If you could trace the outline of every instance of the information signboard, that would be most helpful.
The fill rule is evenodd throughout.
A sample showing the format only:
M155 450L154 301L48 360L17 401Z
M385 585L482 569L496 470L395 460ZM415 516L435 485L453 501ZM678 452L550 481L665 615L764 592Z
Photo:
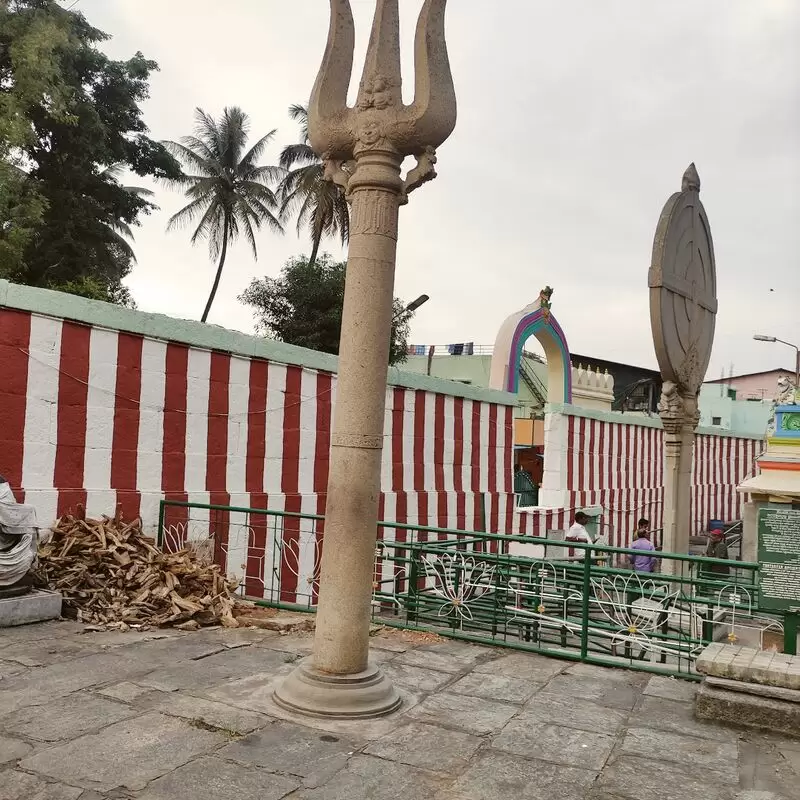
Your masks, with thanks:
M800 510L773 508L761 508L758 514L758 560L760 564L759 577L759 607L766 610L776 610L800 612Z

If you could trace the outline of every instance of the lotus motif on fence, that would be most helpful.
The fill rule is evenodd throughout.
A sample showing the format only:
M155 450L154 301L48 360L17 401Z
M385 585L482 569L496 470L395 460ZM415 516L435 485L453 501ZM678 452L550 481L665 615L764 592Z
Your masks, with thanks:
M629 575L605 576L599 579L592 578L593 605L619 630L611 635L611 646L615 649L621 645L637 647L640 651L652 653L682 652L685 648L669 643L658 635L665 626L675 622L676 612L678 623L682 623L687 612L691 616L693 612L680 609L675 604L680 590L662 582L633 573Z
M176 523L171 525L162 527L162 549L166 552L175 553L185 549L193 552L199 557L209 563L213 562L214 548L214 537L210 530L208 521L189 521Z
M278 553L278 562L276 566L279 571L285 568L298 580L297 594L307 596L310 600L316 597L319 590L319 584L321 572L321 559L323 536L314 530L304 531L295 532L297 538L280 537L276 534L275 547ZM305 582L305 588L301 587Z
M438 612L438 617L446 617L454 614L460 622L474 620L469 604L482 597L495 588L493 582L496 565L460 553L426 554L422 559L426 577L432 580L431 591L438 597L444 600Z

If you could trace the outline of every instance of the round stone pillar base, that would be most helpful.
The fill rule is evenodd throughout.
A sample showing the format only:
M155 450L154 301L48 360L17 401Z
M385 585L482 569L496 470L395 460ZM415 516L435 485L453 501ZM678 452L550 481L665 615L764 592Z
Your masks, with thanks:
M310 657L301 662L298 666L275 691L273 696L276 703L284 709L303 715L324 718L359 719L379 717L397 710L402 705L402 700L393 685L377 666L370 663L365 671L348 675L336 675L325 673L313 668Z

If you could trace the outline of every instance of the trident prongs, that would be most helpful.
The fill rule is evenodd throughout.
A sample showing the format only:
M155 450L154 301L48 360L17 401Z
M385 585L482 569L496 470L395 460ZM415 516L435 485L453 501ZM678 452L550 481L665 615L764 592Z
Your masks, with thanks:
M349 0L330 0L331 14L328 38L321 66L313 88L308 111L309 139L312 146L319 155L328 154L332 159L347 160L352 154L351 135L349 131L351 111L347 106L347 94L352 71L355 42L355 27Z
M416 148L410 151L416 154L428 147L439 147L454 130L457 116L457 102L445 38L445 10L447 0L427 0L422 8L416 29L415 46L415 97L412 105L404 108L404 115L413 127Z
M315 151L336 166L328 170L328 174L344 185L345 179L337 165L355 160L366 151L380 151L398 156L417 156L418 163L408 184L408 191L434 177L435 149L445 141L455 126L457 111L455 92L446 45L444 23L446 0L425 0L417 25L415 45L415 99L409 106L402 103L398 0L378 0L356 105L347 107L347 93L352 73L354 45L354 23L349 0L330 0L331 18L326 51L314 87L309 107L309 139Z

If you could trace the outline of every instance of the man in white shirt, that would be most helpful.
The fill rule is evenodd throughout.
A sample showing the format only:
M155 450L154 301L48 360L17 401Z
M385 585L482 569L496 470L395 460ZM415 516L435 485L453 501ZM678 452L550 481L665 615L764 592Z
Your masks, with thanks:
M566 541L577 542L592 544L593 540L585 526L589 521L588 515L581 511L577 511L575 515L573 524L569 529L566 536ZM576 557L581 558L585 558L587 550L579 549L576 553Z

